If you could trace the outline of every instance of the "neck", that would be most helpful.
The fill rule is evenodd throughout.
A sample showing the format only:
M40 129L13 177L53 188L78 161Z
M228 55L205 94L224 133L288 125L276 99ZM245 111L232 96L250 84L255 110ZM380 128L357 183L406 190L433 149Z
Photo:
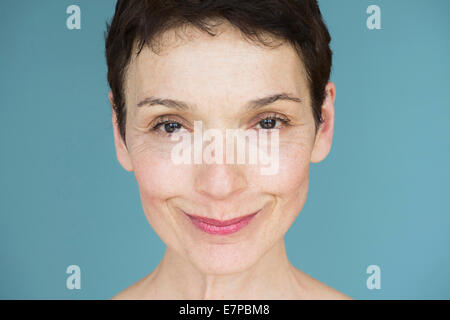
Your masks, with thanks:
M298 294L300 288L295 273L295 269L290 263L287 257L283 237L253 265L238 273L222 274L204 274L188 261L173 250L167 249L161 262L148 279L147 284L153 288L151 292L157 292L162 299L240 299L287 299L292 298Z

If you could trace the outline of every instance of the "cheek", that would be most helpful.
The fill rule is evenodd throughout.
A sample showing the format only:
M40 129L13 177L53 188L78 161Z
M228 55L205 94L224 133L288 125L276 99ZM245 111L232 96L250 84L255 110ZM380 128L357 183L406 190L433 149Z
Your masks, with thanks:
M135 176L138 184L142 202L145 209L157 207L163 205L166 200L177 195L181 194L183 189L190 184L189 178L183 165L176 165L172 160L170 156L170 152L157 150L150 148L146 149L141 147L139 151L132 154L132 159Z
M173 229L174 225L174 221L172 221L172 214L167 205L167 200L178 195L183 194L183 189L185 190L189 185L188 176L182 166L173 164L169 154L163 153L153 152L149 151L133 155L133 163L135 176L138 184L142 207L146 217L152 228L165 243L170 243L175 244L179 242L176 238L177 231Z
M276 200L276 206L270 217L272 221L270 224L276 234L284 234L290 227L305 204L308 191L309 178L310 149L308 144L296 143L280 144L279 161L279 168L278 173L272 176L266 176L260 175L256 177L256 184L261 186L261 192L272 195Z
M308 191L309 181L309 172L310 154L308 148L304 148L303 146L297 145L287 149L287 148L280 152L280 178L278 188L280 194L279 198L281 211L279 214L283 214L287 216L286 221L286 228L292 224L297 216L300 212L305 204Z
M263 179L267 182L263 183L268 187L265 191L273 194L281 198L296 196L304 192L305 187L304 185L308 182L309 174L309 166L311 153L310 146L306 143L294 143L291 141L287 142L281 142L279 152L279 166L278 171L275 175L263 176L259 179Z

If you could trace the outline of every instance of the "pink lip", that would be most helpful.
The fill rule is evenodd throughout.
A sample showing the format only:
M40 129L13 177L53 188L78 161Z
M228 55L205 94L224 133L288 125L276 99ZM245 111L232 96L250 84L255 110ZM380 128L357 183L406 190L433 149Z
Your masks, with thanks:
M229 220L224 221L203 217L192 215L186 214L191 220L195 226L201 230L210 234L224 235L233 233L238 231L247 225L251 220L259 211L258 212L248 215Z

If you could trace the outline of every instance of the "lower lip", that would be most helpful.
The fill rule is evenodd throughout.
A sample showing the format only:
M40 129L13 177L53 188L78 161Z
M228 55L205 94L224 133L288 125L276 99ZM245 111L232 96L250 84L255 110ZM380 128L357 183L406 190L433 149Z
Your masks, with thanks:
M249 224L249 223L259 211L246 217L232 224L225 226L218 226L211 224L205 222L193 216L187 215L196 227L205 232L210 234L221 235L225 235L237 232Z

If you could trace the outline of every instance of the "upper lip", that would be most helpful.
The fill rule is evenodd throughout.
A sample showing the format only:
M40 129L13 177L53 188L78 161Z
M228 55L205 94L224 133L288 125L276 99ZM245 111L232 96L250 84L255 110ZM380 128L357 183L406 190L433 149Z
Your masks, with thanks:
M211 225L218 226L218 227L231 225L236 223L244 219L257 214L260 210L257 211L250 214L231 219L227 220L219 220L200 216L184 213L187 215L191 218L197 219L202 221L203 222Z

